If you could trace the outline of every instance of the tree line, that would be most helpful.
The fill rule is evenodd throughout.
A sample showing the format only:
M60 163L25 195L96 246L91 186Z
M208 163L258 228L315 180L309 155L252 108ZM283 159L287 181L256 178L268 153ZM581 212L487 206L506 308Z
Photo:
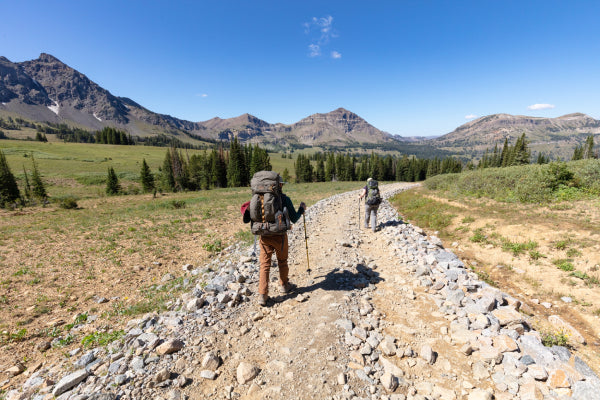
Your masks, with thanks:
M267 151L257 145L243 145L235 138L227 149L221 144L213 147L210 151L205 150L201 153L190 156L181 149L170 147L166 152L164 160L157 173L153 173L143 158L140 174L140 181L143 192L172 192L206 190L216 188L248 186L254 173L263 170L271 170L270 158ZM115 171L109 167L107 179L106 193L110 195L118 194L122 191Z
M507 167L521 165L526 165L531 163L531 151L529 148L529 143L524 132L517 140L514 145L510 145L506 137L501 150L495 145L493 150L486 149L485 153L476 165L471 161L466 165L466 169L471 170L473 169ZM598 150L594 151L594 139L593 135L589 135L586 140L585 144L575 146L574 154L571 159L572 161L584 159L597 159L599 156ZM550 156L540 152L537 156L535 163L540 164L548 164L550 161Z
M324 153L317 153L310 156L299 154L294 164L296 178L296 182L323 182L335 180L344 181L365 181L370 177L377 180L386 181L421 181L429 177L440 174L462 172L462 162L454 157L427 159L420 159L414 156L405 155L401 157L387 155L381 156L373 152L369 155L360 156L330 152Z

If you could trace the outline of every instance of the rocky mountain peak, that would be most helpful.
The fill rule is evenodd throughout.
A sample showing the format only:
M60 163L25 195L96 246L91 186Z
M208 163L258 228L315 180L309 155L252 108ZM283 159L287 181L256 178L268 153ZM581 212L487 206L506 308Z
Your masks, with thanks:
M37 60L33 60L42 63L58 63L62 64L66 66L66 64L65 64L57 58L49 54L45 53L41 53Z

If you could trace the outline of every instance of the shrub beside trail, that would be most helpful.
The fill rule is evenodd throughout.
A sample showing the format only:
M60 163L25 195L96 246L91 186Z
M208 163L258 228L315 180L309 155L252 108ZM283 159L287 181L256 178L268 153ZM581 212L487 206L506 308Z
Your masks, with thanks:
M439 175L426 180L425 185L428 189L447 192L452 196L485 197L504 202L537 203L544 203L568 200L574 200L600 196L600 160L581 160L573 162L557 162L541 165L530 165L501 168L490 168L454 174Z

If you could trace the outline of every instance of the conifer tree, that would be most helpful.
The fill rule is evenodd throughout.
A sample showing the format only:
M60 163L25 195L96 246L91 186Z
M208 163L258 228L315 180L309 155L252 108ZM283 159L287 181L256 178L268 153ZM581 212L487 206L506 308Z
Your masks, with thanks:
M328 153L327 158L325 166L325 181L330 182L333 180L336 174L335 167L335 159L333 153Z
M510 151L508 142L508 138L505 138L500 158L500 167L504 167L509 166Z
M250 164L249 177L252 177L256 172L264 170L271 171L272 167L270 163L270 158L267 151L265 149L261 149L257 144L253 150L254 151L250 152L252 158Z
M119 183L118 178L113 168L109 166L108 172L106 190L106 194L109 195L116 195L120 193L121 192L121 188Z
M155 188L154 177L148 165L144 158L143 161L140 174L140 180L142 187L143 192L146 193L153 192Z
M6 207L10 204L15 202L20 199L20 192L15 178L10 169L4 153L0 150L0 207Z
M289 175L289 170L286 168L285 167L281 175L284 182L290 182L291 178L290 173Z
M598 158L598 157L597 153L594 153L594 137L595 136L591 135L587 137L585 146L584 147L584 151L583 158L586 159L591 159Z
M34 197L43 202L47 201L47 194L45 186L42 180L34 158L32 153L31 157L33 166L32 177L31 176L32 184L32 193Z
M31 196L32 198L31 191L31 187L28 175L24 165L23 166L24 177L25 183L25 198L27 201L31 201Z
M171 160L171 152L167 149L163 163L161 171L160 188L163 190L171 192L175 190L175 182Z
M325 167L323 159L319 159L318 163L317 161L316 176L316 181L319 182L324 182L325 180Z
M516 143L513 150L512 163L509 165L524 165L530 163L530 158L531 154L529 149L527 145L527 141L525 133L523 133Z
M238 140L236 136L230 144L229 162L227 166L227 187L239 187L243 185L245 181L244 172L244 154Z
M299 154L295 163L294 162L295 169L296 181L297 183L304 182L312 182L313 178L313 168L308 157L302 154Z

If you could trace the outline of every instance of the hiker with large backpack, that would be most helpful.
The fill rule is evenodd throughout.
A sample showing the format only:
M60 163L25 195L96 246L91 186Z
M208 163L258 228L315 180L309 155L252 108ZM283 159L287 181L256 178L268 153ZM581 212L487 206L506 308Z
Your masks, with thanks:
M302 201L297 212L290 198L282 193L282 187L285 182L278 173L271 171L258 171L251 180L252 198L249 204L244 204L241 211L244 216L244 222L250 222L252 234L259 235L260 264L258 298L258 305L266 306L268 298L268 287L272 256L274 252L278 261L280 292L286 295L296 287L288 280L288 243L287 230L291 229L291 223L295 223L305 211L306 205Z
M375 232L377 227L377 214L378 208L382 200L378 186L378 182L372 178L368 178L366 187L365 185L362 190L359 196L359 200L366 196L365 205L365 216L364 225L368 230L370 222L373 232Z

